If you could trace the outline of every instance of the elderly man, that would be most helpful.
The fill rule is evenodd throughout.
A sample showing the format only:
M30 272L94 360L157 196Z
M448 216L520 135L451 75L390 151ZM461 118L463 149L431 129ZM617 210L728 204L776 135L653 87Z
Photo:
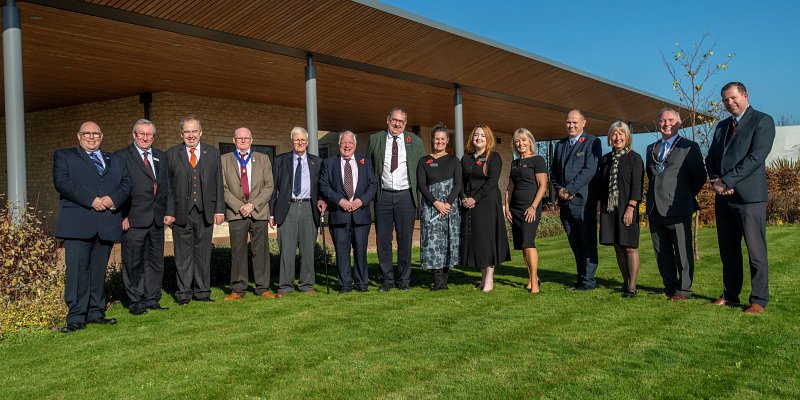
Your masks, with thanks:
M331 236L334 242L340 285L339 294L352 292L353 285L360 292L368 292L368 276L366 258L367 243L371 224L370 202L374 199L377 188L377 182L369 159L359 155L354 155L356 147L356 135L349 131L344 131L339 134L339 155L330 157L323 161L320 180L320 193L328 203ZM350 252L352 246L355 260L354 275L350 270Z
M159 304L162 294L161 289L164 271L164 225L170 225L175 218L168 216L174 214L174 200L171 193L169 165L166 154L152 146L155 138L156 128L152 122L141 118L134 124L132 132L133 142L115 153L125 162L132 184L131 198L121 205L123 234L122 241L122 274L126 293L130 301L129 310L134 315L142 315L148 311L166 309Z
M596 198L590 187L597 170L597 166L601 155L601 142L595 137L583 131L587 121L580 110L572 110L567 114L566 125L568 136L556 143L551 166L551 181L554 189L557 193L560 210L560 217L576 262L577 270L576 284L570 288L576 290L590 290L596 287L595 275L598 264L596 209Z
M177 281L176 299L181 306L187 305L193 297L199 301L211 302L210 269L211 247L214 224L220 225L224 220L225 207L222 176L219 150L212 146L200 142L203 132L200 120L192 116L187 116L180 121L179 128L183 143L174 146L167 151L171 176L171 184L175 201L173 231Z
M122 213L119 207L130 197L131 183L124 161L114 154L101 151L100 146L103 140L103 134L98 124L88 121L83 123L77 133L79 147L56 150L53 159L53 183L60 197L60 207L54 235L64 240L66 271L66 277L64 298L68 308L67 324L60 332L68 333L83 329L87 323L113 324L117 322L115 318L105 319L106 299L104 288L105 274L109 256L114 243L122 238Z
M275 187L270 203L270 226L279 226L278 239L281 256L279 282L277 297L281 298L294 290L295 270L295 253L299 249L301 264L298 285L299 292L315 295L314 247L321 214L325 212L327 204L319 198L319 179L322 159L307 152L308 142L308 132L303 127L294 127L291 131L290 136L292 151L275 156Z
M418 163L424 152L424 146L422 140L414 134L404 130L407 122L407 114L403 109L393 108L387 116L387 130L373 134L370 138L366 157L370 160L379 183L375 208L376 243L382 278L381 292L389 291L396 284L400 290L408 290L411 272L411 242L419 201L417 189L416 170ZM393 228L397 238L397 277L394 273L392 250L392 232Z
M751 283L750 305L743 311L749 314L757 314L763 311L769 301L768 276L768 259L765 235L766 223L767 192L765 162L774 142L775 130L774 121L772 117L749 106L749 96L743 83L731 81L721 89L722 102L731 116L717 124L712 143L705 161L707 170L715 192L715 213L720 254L723 265L723 294L712 303L718 305L738 305L743 281L743 259L741 249L741 242L743 238L748 249Z
M275 298L269 290L270 282L270 259L268 241L269 200L273 193L272 167L268 155L252 151L252 132L247 128L242 127L235 130L233 141L236 147L233 152L225 154L221 157L224 194L231 246L231 293L225 297L226 302L243 298L248 285L248 234L250 238L255 286L255 294L267 298Z
M662 135L661 139L647 147L646 156L646 172L649 184L646 196L646 210L649 217L650 231L657 263L664 287L663 292L672 301L682 301L687 299L693 294L691 290L694 268L692 233L692 214L700 208L695 198L707 180L699 145L691 140L681 137L678 133L682 126L680 116L675 109L665 108L659 113L658 128Z

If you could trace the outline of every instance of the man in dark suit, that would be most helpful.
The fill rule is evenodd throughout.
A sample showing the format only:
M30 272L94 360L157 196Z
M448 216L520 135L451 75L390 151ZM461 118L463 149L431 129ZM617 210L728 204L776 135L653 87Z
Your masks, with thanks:
M122 204L122 249L123 279L126 293L130 301L129 310L133 315L144 315L149 309L157 310L164 309L160 304L164 267L164 225L172 224L174 211L174 200L171 195L169 164L165 153L153 147L156 131L154 124L147 119L140 119L133 126L133 143L115 152L125 163L132 182L132 191L129 200Z
M231 293L225 297L226 302L243 298L248 285L248 234L250 238L253 271L255 283L255 294L267 298L275 298L269 289L270 283L270 258L268 242L268 221L270 213L269 201L273 192L272 168L268 155L251 150L252 134L249 128L235 129L233 141L236 147L233 152L223 155L221 159L225 202L231 249Z
M560 209L560 217L574 255L577 268L577 278L572 290L590 290L596 287L595 277L598 264L596 198L590 187L596 173L599 160L601 156L601 142L595 137L583 131L587 121L580 110L572 110L567 115L566 125L568 136L556 144L551 165L551 181L554 189L558 195L558 201Z
M294 290L295 270L295 252L299 249L301 260L298 288L300 292L315 295L314 246L316 242L317 229L320 224L320 215L325 212L327 206L324 200L319 199L319 179L322 159L307 152L308 136L306 129L295 126L291 131L290 135L293 151L278 155L275 159L274 172L275 187L270 203L270 223L272 227L278 226L278 240L281 253L278 298L282 297Z
M419 201L416 176L417 165L424 152L423 141L413 133L404 131L407 121L407 113L399 108L393 108L387 116L387 130L371 135L366 156L370 160L379 183L375 208L376 243L382 278L381 292L389 291L396 283L399 290L408 290L411 272L411 242ZM397 238L397 278L394 273L392 249L392 232L393 228Z
M369 205L375 197L377 186L377 180L372 170L369 159L362 156L354 156L356 145L356 135L349 131L345 131L339 134L339 155L330 157L323 161L319 185L321 195L328 203L331 236L334 242L340 282L340 293L349 293L354 286L360 292L368 292L368 275L366 259L367 242L371 225L371 214ZM350 270L350 253L351 245L354 253L355 263L354 273L355 283Z
M67 324L60 332L67 333L83 329L87 323L116 324L116 319L105 319L106 301L104 288L105 274L109 256L114 243L122 238L122 214L118 207L126 201L131 191L131 183L124 161L114 154L102 152L100 148L103 138L102 130L95 122L87 121L81 125L77 135L79 147L56 150L53 160L53 183L60 197L60 207L54 236L64 239L66 269L65 300L68 307Z
M723 294L712 303L718 305L738 305L743 279L743 260L741 250L742 237L748 249L751 283L750 306L743 310L749 314L756 314L763 311L769 301L768 276L768 261L766 241L766 211L768 194L766 180L765 161L773 145L775 134L774 121L772 117L749 106L749 98L745 86L739 82L732 82L725 85L721 92L722 102L731 116L717 124L712 143L705 161L707 170L715 191L715 213L720 254L723 265Z
M700 208L695 198L707 180L699 145L691 140L681 137L678 133L682 125L679 113L675 109L665 108L659 114L658 127L663 137L657 142L649 145L646 152L646 173L649 181L646 197L646 210L649 217L650 231L658 267L664 286L663 293L672 301L680 301L688 299L692 294L691 290L694 268L694 261L692 235L692 214Z
M174 146L167 151L171 176L171 187L174 193L175 220L173 224L173 236L178 289L175 297L179 305L187 305L192 297L199 301L212 301L210 294L210 269L211 247L214 224L221 224L224 220L225 205L219 149L200 142L203 131L200 121L191 115L182 119L179 126L183 143Z

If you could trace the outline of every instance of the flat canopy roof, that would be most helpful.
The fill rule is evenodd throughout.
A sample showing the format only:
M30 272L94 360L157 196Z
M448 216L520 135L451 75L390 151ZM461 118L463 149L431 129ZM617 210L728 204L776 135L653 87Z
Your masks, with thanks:
M305 68L307 54L313 54L317 72L319 129L367 131L385 128L385 114L392 106L401 106L409 111L409 125L432 125L441 121L453 128L453 98L456 85L462 90L465 129L482 122L501 132L511 132L520 126L532 130L539 140L563 137L565 113L574 107L585 111L588 131L602 136L616 119L633 123L635 132L652 131L657 112L666 105L685 110L673 102L438 23L373 1L241 0L32 0L18 3L21 13L25 107L27 112L131 96L145 92L167 91L305 108Z

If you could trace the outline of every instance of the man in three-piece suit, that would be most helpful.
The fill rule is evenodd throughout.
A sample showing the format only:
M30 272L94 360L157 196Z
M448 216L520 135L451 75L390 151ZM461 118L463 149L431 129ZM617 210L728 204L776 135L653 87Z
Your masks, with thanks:
M308 136L306 129L295 126L291 131L290 136L293 150L279 155L275 157L274 174L275 187L270 202L270 223L272 227L278 226L278 240L281 253L278 298L282 297L294 290L295 270L295 252L299 249L301 264L298 285L299 292L315 294L314 246L316 242L317 229L320 224L320 215L325 212L327 205L324 200L319 199L319 180L322 158L307 152Z
M174 215L174 202L170 187L169 164L165 153L153 147L156 131L154 124L147 119L140 119L134 124L132 134L134 142L114 153L125 162L132 184L131 197L121 206L123 235L122 246L123 281L126 293L130 301L129 310L133 315L143 315L150 309L157 310L164 309L160 304L164 267L164 226L171 224L174 218L167 215Z
M768 259L765 235L766 223L767 191L765 161L773 145L775 134L774 121L772 117L749 106L749 98L745 86L739 82L732 82L725 85L721 91L722 102L731 116L717 124L712 143L705 161L707 170L715 192L715 212L720 253L723 265L723 294L712 303L718 305L738 305L743 281L743 260L741 250L742 237L748 249L751 283L750 306L744 310L749 314L756 314L763 311L769 301L768 276Z
M320 194L328 203L330 230L334 242L340 282L340 293L349 293L354 286L360 292L368 292L368 275L366 259L367 242L371 225L371 214L369 204L374 199L377 188L377 182L369 159L362 156L354 156L356 145L356 135L349 131L345 131L339 134L339 155L330 157L323 161L320 180ZM350 253L351 245L354 253L355 263L354 273L355 283L350 270Z
M224 154L221 158L226 216L228 222L231 251L231 293L224 299L228 301L242 299L248 286L248 234L250 238L253 271L255 283L255 294L267 298L275 298L269 290L270 282L270 259L268 243L268 221L270 213L269 201L273 192L272 168L268 155L251 150L252 134L248 127L235 129L233 141L236 147L233 152Z
M411 272L411 242L419 201L416 176L417 165L424 152L423 141L413 133L404 131L407 121L407 113L399 108L393 108L387 116L387 130L371 135L366 156L370 160L379 183L375 208L376 243L382 278L381 292L389 291L396 284L400 290L408 290ZM393 228L397 238L397 277L394 273L392 249L392 232Z
M664 286L663 293L672 301L680 301L688 299L692 294L691 290L694 268L694 261L692 235L692 214L700 208L695 198L707 180L699 145L691 140L681 137L678 133L682 126L679 113L675 109L665 108L659 114L658 127L663 137L657 142L649 145L646 152L646 172L649 184L646 196L646 211L649 217L650 231L658 267Z
M67 324L60 332L67 333L83 329L87 323L116 324L116 319L105 319L106 299L104 288L105 274L109 256L114 243L122 238L122 212L118 207L128 199L131 191L131 182L124 162L116 154L103 152L99 149L103 139L102 131L96 123L89 121L83 123L77 133L79 147L56 150L53 159L53 183L60 197L60 208L54 235L64 240L66 269L66 277L64 298L68 307Z
M596 288L595 275L598 265L596 196L590 188L596 173L599 160L601 156L601 142L595 137L583 131L587 121L580 110L572 110L567 115L566 125L568 136L556 144L551 165L551 182L557 194L560 211L560 217L574 255L577 268L577 278L572 290L590 290Z
M221 224L224 220L225 207L220 157L219 151L215 147L199 142L203 132L200 121L191 115L182 119L179 126L183 143L174 146L167 151L171 176L171 185L174 195L174 211L173 236L178 289L176 293L176 299L179 305L186 305L193 297L199 301L213 301L210 296L210 269L211 247L214 224Z

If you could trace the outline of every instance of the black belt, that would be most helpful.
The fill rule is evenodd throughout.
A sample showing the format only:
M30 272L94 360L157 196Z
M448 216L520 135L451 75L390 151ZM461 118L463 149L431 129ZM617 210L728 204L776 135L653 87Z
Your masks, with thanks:
M410 189L399 190L395 190L382 188L383 193L384 192L395 193L399 193L408 191Z
M290 202L294 203L309 202L310 200L310 198L305 198L303 199L291 199Z

